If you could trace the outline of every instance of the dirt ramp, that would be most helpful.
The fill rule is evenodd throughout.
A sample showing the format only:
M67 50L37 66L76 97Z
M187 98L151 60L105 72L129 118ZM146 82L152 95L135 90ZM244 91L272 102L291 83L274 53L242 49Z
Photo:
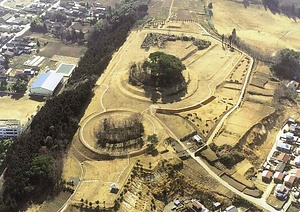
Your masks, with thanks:
M184 112L188 112L188 111L197 109L203 106L208 104L213 101L216 97L214 96L212 96L207 99L197 104L190 106L182 108L177 109L163 108L159 108L155 111L158 113L169 114L174 114Z

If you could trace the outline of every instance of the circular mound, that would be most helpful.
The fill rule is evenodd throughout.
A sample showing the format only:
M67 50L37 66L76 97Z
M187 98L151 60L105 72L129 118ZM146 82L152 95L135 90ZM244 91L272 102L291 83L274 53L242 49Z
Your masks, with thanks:
M153 102L151 98L151 90L152 92L156 91L159 95L156 103L168 103L183 100L193 95L194 95L197 90L199 85L198 78L197 74L187 68L188 69L183 72L183 76L185 77L186 81L186 89L179 92L177 90L171 89L164 89L158 92L154 87L150 87L149 85L147 89L146 89L140 86L135 86L131 85L128 81L128 74L126 73L121 77L117 78L117 83L118 87L122 93L131 98L135 98L139 100L149 102ZM175 84L174 87L176 86Z
M146 146L147 136L153 134L155 128L149 118L145 115L141 116L141 114L130 111L124 110L115 110L113 111L107 111L100 113L93 114L85 119L81 127L80 132L80 139L83 144L92 151L100 154L104 154L112 156L125 156L129 154L137 154L145 152ZM114 142L107 140L104 145L98 142L98 133L103 130L103 126L104 120L111 120L112 126L124 120L127 120L133 116L138 117L144 128L144 133L140 138L136 138L128 140L123 140L120 142Z

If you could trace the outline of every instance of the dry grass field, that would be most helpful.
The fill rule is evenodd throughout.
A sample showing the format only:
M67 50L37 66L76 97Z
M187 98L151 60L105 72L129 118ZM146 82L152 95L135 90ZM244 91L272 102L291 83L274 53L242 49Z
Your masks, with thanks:
M83 167L85 171L84 175L79 188L73 197L71 201L75 203L80 203L81 198L89 201L94 202L98 200L102 202L105 201L107 205L112 206L115 199L117 195L110 192L110 186L112 183L116 183L121 186L123 185L129 173L133 164L128 160L114 160L110 161L87 161L83 163Z
M222 132L215 140L215 144L219 146L225 144L225 143L229 145L234 146L245 133L255 124L263 118L268 115L275 111L272 107L256 103L245 101L243 105L244 106L240 108L235 112L230 117L225 123L222 130L220 131Z
M163 29L134 31L129 35L125 44L115 54L103 76L100 77L94 90L95 94L82 119L86 120L91 114L118 109L146 113L150 112L151 101L144 96L142 90L129 85L123 85L127 83L126 77L129 65L133 62L138 62L144 60L152 52L159 50L183 58L196 48L191 47L191 42L175 41L176 45L172 42L168 42L165 49L151 48L148 52L140 48L142 42L147 33L151 32L170 33L179 35L183 35L193 36L209 40L213 43L211 48L197 52L183 61L187 65L186 76L188 72L201 87L183 101L166 104L157 104L161 107L180 107L195 104L211 95L215 92L216 86L222 83L230 74L234 67L241 59L240 53L236 52L224 51L220 43L213 40L209 37L204 37L199 33L190 33L195 28L199 29L194 24L180 23L176 23L181 27L173 29L167 27L175 23L171 23ZM108 187L109 183L118 181L117 178L130 170L130 166L127 167L128 159L110 161L96 161L84 162L84 175L80 187L72 199L72 202L77 202L82 198L89 199L89 201L104 200L111 203L115 196L109 193ZM178 138L182 137L194 131L194 128L181 117L157 114L158 118L175 133ZM217 116L225 110L228 102L233 102L234 96L231 96L232 100L222 100L223 96L218 98L210 104L206 105L202 111L213 116ZM145 120L149 133L155 131L160 141L168 137L168 134L163 128L158 121L149 116L151 120ZM141 156L134 159L140 159L146 166L150 161L152 168L162 158L170 158L174 157L173 150L169 152L155 157L151 156ZM91 139L84 140L91 140L90 146L94 146L95 142L94 134L96 125L102 121L97 119L96 122L91 122L85 126L88 131L84 136L90 135ZM75 160L67 159L65 165L65 178L75 175L79 175L78 168L76 173L69 170L76 166ZM159 143L159 149L171 148L163 145ZM188 25L186 33L182 32L186 29L183 27ZM80 156L80 160L84 161L83 157ZM213 72L210 68L214 65ZM219 109L220 103L223 106Z
M4 109L0 110L0 115L1 119L18 119L20 120L22 125L27 123L28 119L29 118L36 113L38 106L42 106L42 103L36 101L30 100L28 96L20 97L22 98L15 99L10 96L4 96L0 97L0 107Z
M220 145L225 143L234 146L244 134L248 130L261 119L270 114L274 111L273 104L273 100L274 90L276 89L277 83L270 80L271 74L269 68L264 64L260 62L257 66L255 71L252 77L251 76L250 84L247 89L247 93L245 97L245 101L241 107L233 113L225 123L221 132L222 132L215 140L215 144ZM228 82L223 86L228 88ZM227 94L229 89L225 89L225 93ZM220 90L224 93L224 87ZM232 93L234 90L232 88ZM238 90L234 91L238 92ZM232 86L229 87L233 88Z
M300 23L281 14L272 14L269 10L265 10L263 6L257 5L250 5L249 7L245 8L243 4L227 0L213 0L213 16L212 20L218 33L227 35L231 34L232 30L235 28L237 32L237 36L244 40L248 45L252 46L258 50L268 53L274 53L274 52L284 48L300 49L300 44L299 40L300 34Z

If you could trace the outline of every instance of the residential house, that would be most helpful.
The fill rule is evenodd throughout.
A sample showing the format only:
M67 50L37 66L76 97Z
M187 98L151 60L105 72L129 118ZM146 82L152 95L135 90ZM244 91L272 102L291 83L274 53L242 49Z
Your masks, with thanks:
M11 26L5 25L0 25L0 32L4 32L11 33Z
M290 188L292 187L295 181L296 177L294 175L288 174L290 175L285 176L284 181L285 185Z
M296 167L300 167L300 156L296 156L294 160L290 162L290 164L296 166Z
M292 149L292 146L288 144L282 142L278 142L276 148L278 150L283 152L290 153Z
M12 17L13 17L13 15L9 13L6 14L0 18L0 22L3 23L4 23Z
M274 181L276 184L282 184L283 183L284 175L282 172L275 172L274 177L273 175Z
M285 153L281 153L281 154L277 156L277 159L278 161L287 163L290 159L290 155Z
M277 198L281 200L285 200L286 199L288 194L288 190L286 188L283 184L278 184L275 188L275 189L274 193Z
M283 172L285 168L286 164L285 162L279 162L276 167L275 170L275 172Z
M300 179L300 169L292 169L291 172L291 174L295 176L297 178L295 179Z
M262 173L262 180L267 183L270 183L272 179L273 173L272 172L268 170L264 170Z
M200 202L196 200L192 200L191 203L192 203L189 208L190 208L191 211L198 212L208 212L208 211Z
M7 51L4 53L4 57L5 56L9 58L13 58L15 54L13 53L15 52Z
M295 123L296 124L291 124L290 127L290 132L294 133L296 135L300 135L300 125Z
M224 210L227 212L238 212L237 208L234 206L232 205L228 207Z

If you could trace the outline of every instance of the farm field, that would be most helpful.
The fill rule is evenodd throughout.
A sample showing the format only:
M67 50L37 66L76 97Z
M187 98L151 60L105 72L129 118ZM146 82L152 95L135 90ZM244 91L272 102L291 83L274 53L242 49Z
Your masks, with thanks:
M212 20L215 28L219 34L224 34L228 36L235 27L238 37L239 37L255 49L270 54L272 54L284 48L300 49L300 45L299 41L300 31L299 22L280 14L272 14L269 10L265 10L262 5L250 5L249 7L245 8L243 4L232 1L213 0L213 15ZM238 15L235 11L239 11ZM253 18L253 14L255 14L255 18Z

